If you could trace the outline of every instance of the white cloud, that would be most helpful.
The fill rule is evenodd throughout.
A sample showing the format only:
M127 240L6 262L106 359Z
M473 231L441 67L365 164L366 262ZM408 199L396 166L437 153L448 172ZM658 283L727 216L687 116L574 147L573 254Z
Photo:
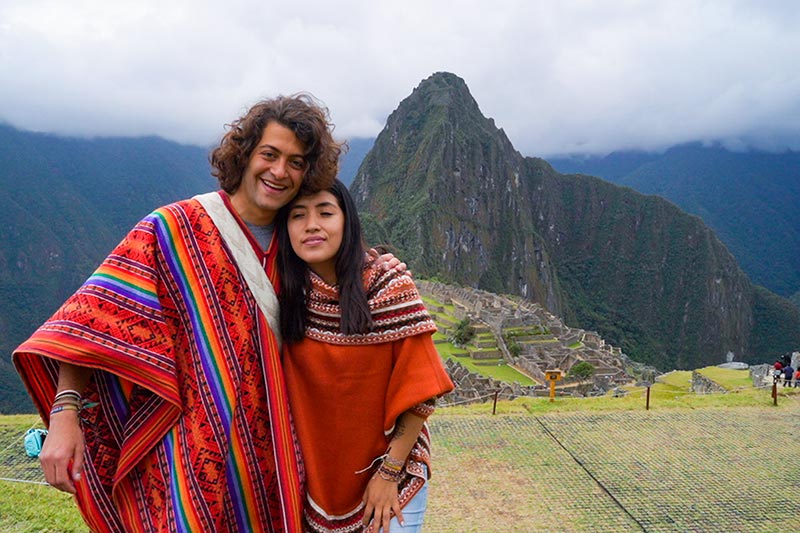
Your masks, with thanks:
M565 2L500 0L494 2L366 1L307 1L303 3L124 0L114 1L5 0L0 7L0 118L22 128L76 135L159 135L183 142L210 144L222 133L224 125L261 97L307 90L329 105L340 136L376 136L392 109L423 79L437 71L450 71L464 78L484 113L504 129L520 151L531 156L580 151L604 152L620 148L656 148L691 140L724 140L728 143L800 148L800 75L794 65L800 52L800 5L790 1L571 1Z

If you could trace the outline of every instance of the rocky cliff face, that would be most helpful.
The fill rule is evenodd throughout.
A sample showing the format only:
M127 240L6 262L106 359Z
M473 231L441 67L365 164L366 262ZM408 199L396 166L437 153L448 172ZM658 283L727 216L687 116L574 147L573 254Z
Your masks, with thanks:
M515 294L538 302L576 326L596 330L637 360L665 368L688 368L721 361L729 350L741 359L762 360L767 354L752 353L752 346L764 343L752 336L764 329L755 320L753 287L724 246L699 218L688 215L659 197L642 195L588 176L562 176L541 159L523 157L514 149L504 132L482 114L463 80L452 74L438 73L423 81L393 112L351 185L360 209L420 276L430 276L494 292ZM798 313L785 319L800 325Z
M483 116L462 80L452 75L435 75L414 91L389 118L386 126L360 168L352 187L361 209L374 215L386 230L392 244L402 250L403 256L419 272L495 292L513 293L544 303L557 314L565 314L567 309L547 247L527 216L519 217L531 193L524 177L525 160L513 147L503 132Z

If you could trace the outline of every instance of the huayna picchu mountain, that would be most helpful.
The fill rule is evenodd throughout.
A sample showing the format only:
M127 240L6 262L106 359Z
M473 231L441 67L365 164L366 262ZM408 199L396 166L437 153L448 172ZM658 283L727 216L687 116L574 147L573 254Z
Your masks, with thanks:
M372 240L389 241L418 276L436 278L499 293L515 294L540 303L572 325L595 330L637 360L664 369L698 367L723 361L729 351L742 361L764 361L800 346L800 313L788 301L752 284L724 245L698 217L689 215L660 197L646 195L588 176L558 174L544 159L523 157L491 119L484 117L463 80L451 73L437 73L422 82L394 111L363 162L351 187Z

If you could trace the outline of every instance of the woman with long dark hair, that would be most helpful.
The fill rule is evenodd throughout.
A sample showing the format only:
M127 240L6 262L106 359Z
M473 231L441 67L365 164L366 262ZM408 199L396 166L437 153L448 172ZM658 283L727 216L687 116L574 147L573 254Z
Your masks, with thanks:
M337 180L331 188L312 194L301 194L277 216L281 278L280 307L287 388L307 473L304 521L309 531L361 531L365 526L374 531L420 531L426 504L430 459L430 439L425 420L433 412L436 398L454 389L430 337L436 329L409 275L373 268L366 258L357 211L347 188Z

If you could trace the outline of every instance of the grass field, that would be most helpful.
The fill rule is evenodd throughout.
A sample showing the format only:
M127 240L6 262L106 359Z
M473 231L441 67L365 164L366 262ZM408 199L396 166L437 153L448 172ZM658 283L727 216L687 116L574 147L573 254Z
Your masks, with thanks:
M800 389L779 389L778 407L773 406L769 389L755 389L746 377L747 372L710 368L700 370L731 392L724 394L695 395L689 392L691 372L673 372L650 389L650 410L645 410L645 389L631 387L625 397L575 398L524 398L498 402L496 415L492 415L492 403L438 409L431 420L434 457L426 532L559 531L794 531L800 518L800 438ZM86 532L70 497L46 486L0 480L0 531L5 533L38 532ZM0 416L0 478L35 475L41 479L35 458L8 468L21 456L21 434L38 421L35 416ZM780 469L775 466L781 454L794 459Z
M472 359L467 355L467 351L456 347L449 343L442 343L436 345L437 350L443 359L454 359L468 370L501 381L512 383L516 382L522 385L534 385L536 382L529 377L523 374L514 368L506 364L500 359L489 361L481 361Z

